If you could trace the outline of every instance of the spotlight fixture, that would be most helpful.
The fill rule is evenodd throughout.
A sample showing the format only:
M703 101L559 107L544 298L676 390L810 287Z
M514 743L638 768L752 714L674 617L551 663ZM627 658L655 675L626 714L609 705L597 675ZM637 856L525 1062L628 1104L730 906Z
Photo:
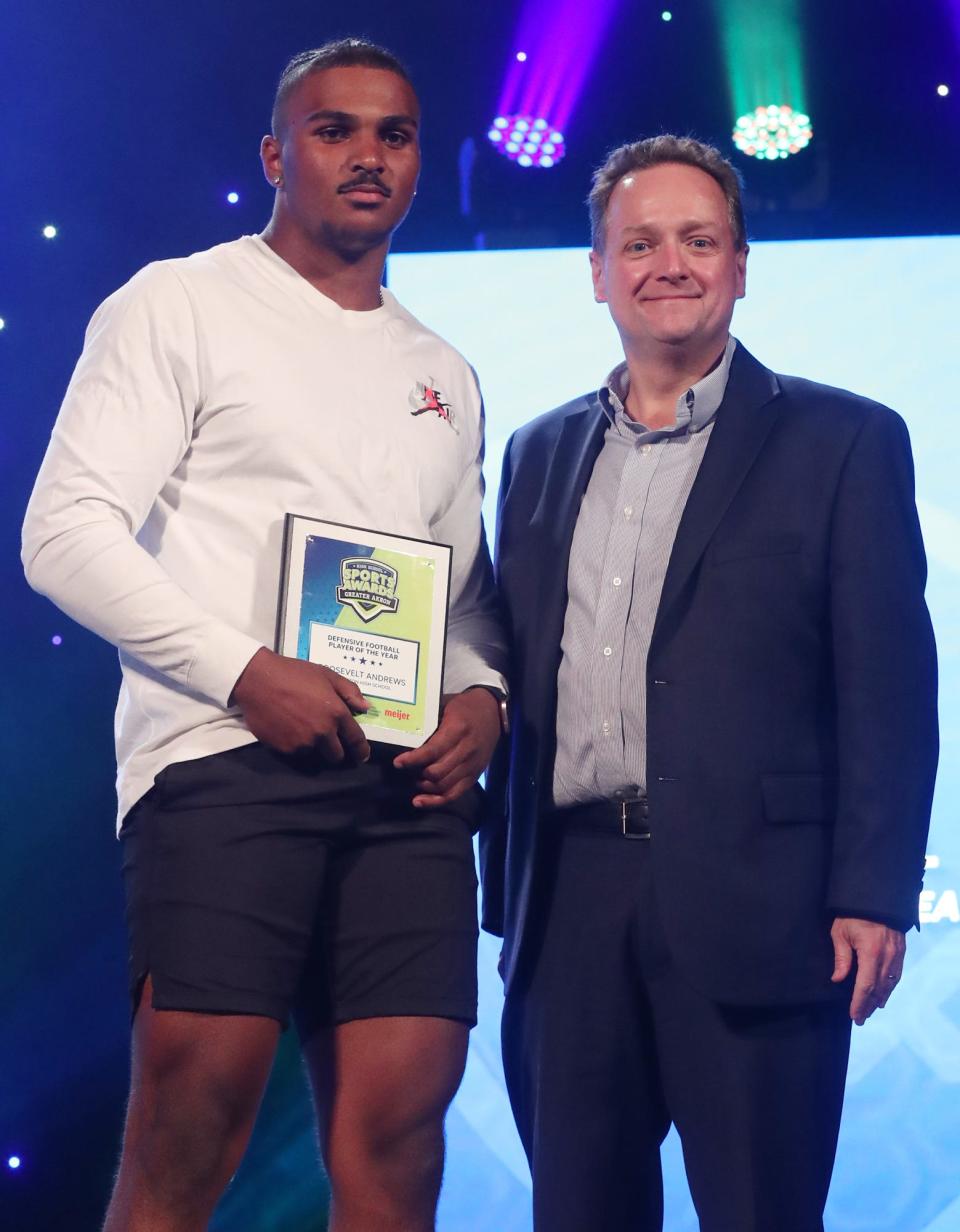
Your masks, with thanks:
M521 63L526 62L527 58L527 53L521 50L516 53L516 60Z
M48 240L56 238L58 231L57 227L51 224L47 224L42 229L42 236Z
M236 205L239 201L239 193L235 191L231 191L226 194L226 201L232 205Z
M950 93L950 89L948 85L942 83L937 86L937 94L941 97L947 97Z
M6 324L5 320L1 317L0 318L0 332L4 329Z
M794 111L790 106L773 104L758 107L753 111L742 116L737 120L732 136L735 147L749 156L764 160L784 159L806 147L812 139L813 132L809 116L803 113Z
M497 116L487 135L491 143L501 154L523 167L549 168L556 165L565 155L565 136L552 127L546 118L529 115Z
M661 20L668 23L668 22L672 21L673 13L669 10L665 10L661 12Z

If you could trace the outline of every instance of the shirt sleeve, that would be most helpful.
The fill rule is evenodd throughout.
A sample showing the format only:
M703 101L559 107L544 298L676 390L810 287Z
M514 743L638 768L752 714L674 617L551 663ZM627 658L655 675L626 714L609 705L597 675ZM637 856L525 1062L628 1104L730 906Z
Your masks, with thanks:
M482 468L484 448L484 413L475 379L471 388L476 401L476 433L471 446L468 463L451 503L432 527L437 541L451 544L453 548L448 630L443 689L445 694L457 693L476 685L486 685L505 690L506 649L481 511L484 492Z
M99 307L88 328L83 352L73 374L28 506L23 531L22 558L29 583L77 621L117 646L121 651L185 689L225 707L236 680L261 643L208 613L179 586L135 538L161 489L190 449L195 413L202 399L197 333L190 300L177 274L164 264L149 265Z

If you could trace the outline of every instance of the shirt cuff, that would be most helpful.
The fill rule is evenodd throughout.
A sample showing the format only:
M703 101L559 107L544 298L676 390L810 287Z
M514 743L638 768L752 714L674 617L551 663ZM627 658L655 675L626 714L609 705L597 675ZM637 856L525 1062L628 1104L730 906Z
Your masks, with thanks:
M231 695L238 679L254 655L263 647L263 643L257 639L221 624L208 638L195 658L188 677L188 688L211 699L225 709L229 708Z

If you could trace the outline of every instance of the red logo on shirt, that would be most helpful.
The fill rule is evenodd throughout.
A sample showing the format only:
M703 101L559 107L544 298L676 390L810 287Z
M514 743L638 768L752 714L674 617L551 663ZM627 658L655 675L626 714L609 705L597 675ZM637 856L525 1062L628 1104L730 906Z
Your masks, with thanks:
M412 416L419 416L428 412L432 412L457 432L452 405L444 401L441 391L437 388L435 383L431 377L427 383L417 381L409 396L410 412Z

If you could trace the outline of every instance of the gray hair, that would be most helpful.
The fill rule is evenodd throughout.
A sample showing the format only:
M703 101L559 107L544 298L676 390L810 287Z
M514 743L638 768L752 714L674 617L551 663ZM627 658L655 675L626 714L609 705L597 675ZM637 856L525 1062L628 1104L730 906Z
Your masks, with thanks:
M605 241L605 219L611 195L617 183L627 174L664 164L682 164L698 168L713 178L724 192L736 249L744 249L747 241L741 194L741 179L737 170L716 148L693 138L664 134L619 146L610 153L603 164L594 172L591 191L588 198L592 247L602 253Z

